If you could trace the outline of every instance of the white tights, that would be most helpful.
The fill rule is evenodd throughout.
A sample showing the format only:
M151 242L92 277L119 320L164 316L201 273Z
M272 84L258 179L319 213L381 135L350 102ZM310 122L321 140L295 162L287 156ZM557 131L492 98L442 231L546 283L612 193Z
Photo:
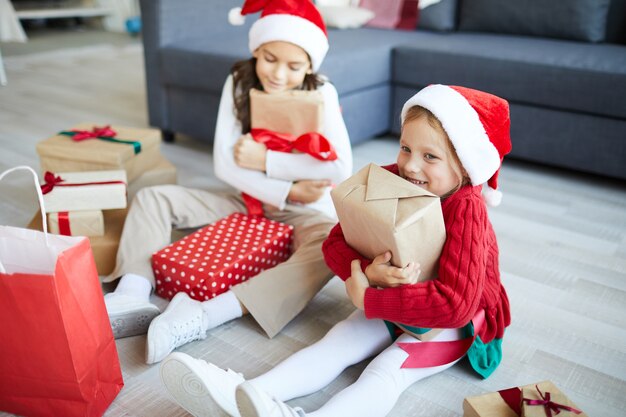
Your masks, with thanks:
M404 390L417 381L446 369L456 362L430 368L402 369L401 365L409 355L393 343L386 325L382 320L368 320L362 311L357 310L346 319L338 323L318 342L294 354L268 372L250 381L257 387L283 401L314 393L329 384L346 368L372 356L377 355L363 372L357 381L337 394L326 404L316 411L305 415L312 417L337 417L341 416L382 417L388 414ZM433 340L438 341L457 340L463 338L460 329L446 329ZM410 335L402 335L396 341L408 343L422 343Z

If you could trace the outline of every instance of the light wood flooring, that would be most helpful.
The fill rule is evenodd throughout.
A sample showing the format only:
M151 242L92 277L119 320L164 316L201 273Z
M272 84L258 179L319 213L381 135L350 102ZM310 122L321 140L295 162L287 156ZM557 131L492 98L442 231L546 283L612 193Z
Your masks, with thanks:
M626 416L626 188L625 183L513 161L505 161L500 182L505 195L501 207L489 211L500 243L502 278L510 297L513 321L504 338L504 361L492 377L480 381L464 363L416 384L404 393L390 416L461 416L463 397L550 379L592 417ZM56 47L50 52L25 53L17 44L3 50L8 79L8 85L0 88L0 171L23 163L39 169L34 144L53 133L84 121L142 127L147 125L142 53L139 41L116 42L105 36L92 38L90 44L62 48L66 38L46 38ZM269 341L249 316L211 331L207 340L190 343L179 350L253 377L261 373L299 349L318 340L335 323L353 311L340 281L335 278L284 331ZM117 341L126 386L105 414L109 417L185 416L186 412L169 398L158 376L158 365L149 366L144 363L145 335ZM162 153L179 168L179 184L203 188L226 187L213 177L210 146L183 137L175 144L162 144ZM15 175L0 184L0 225L26 226L36 209L35 194L26 178ZM355 147L355 170L369 162L388 163L394 160L397 147L396 138L380 138ZM364 362L348 369L334 382L316 394L290 402L310 410L316 409L342 388L354 381L365 366ZM10 335L2 334L2 344L10 341ZM167 302L157 299L161 307Z

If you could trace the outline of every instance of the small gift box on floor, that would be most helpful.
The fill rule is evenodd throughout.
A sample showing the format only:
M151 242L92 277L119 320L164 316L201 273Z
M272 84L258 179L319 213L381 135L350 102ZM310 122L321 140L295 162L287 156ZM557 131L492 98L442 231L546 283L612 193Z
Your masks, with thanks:
M61 172L111 170L126 170L128 181L133 181L150 168L157 162L160 155L159 147L161 139L159 130L132 128L117 126L97 126L91 123L83 123L42 141L37 144L37 152L40 158L42 171Z
M419 262L421 271L419 281L436 278L438 271L438 262L446 237L442 211L439 197L374 164L369 164L330 192L347 243L363 256L372 259L389 250L392 254L391 263L397 267L405 267L410 261ZM421 340L430 340L439 333L441 329L425 329L396 323L402 330Z
M231 287L257 275L264 270L270 268L287 259L290 255L290 250L293 226L280 223L258 216L252 216L240 213L235 213L227 217L205 227L153 254L152 265L156 280L156 293L162 297L169 299L182 290L195 299L203 301L214 297L226 291Z
M108 210L103 212L105 233L101 236L94 236L88 237L89 239L95 261L98 274L102 276L112 273L115 266L117 252L124 223L127 213L127 209L120 209L118 210ZM27 227L34 230L42 230L41 214L37 213Z
M46 213L88 210L102 210L127 208L127 182L125 170L112 171L71 172L59 173L46 172L44 179L45 183L41 186L44 197Z
M48 232L68 236L104 236L104 219L102 210L87 210L81 211L58 212L48 214Z
M583 412L572 402L550 381L545 381L534 384L511 388L478 396L468 397L464 399L463 405L464 417L541 417L554 416L558 413L558 417L587 417L587 414Z

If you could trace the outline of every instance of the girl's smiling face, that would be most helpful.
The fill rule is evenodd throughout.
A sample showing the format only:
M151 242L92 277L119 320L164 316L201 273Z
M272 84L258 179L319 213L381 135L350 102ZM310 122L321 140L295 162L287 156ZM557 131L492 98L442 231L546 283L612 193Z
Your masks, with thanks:
M443 197L454 191L462 182L461 174L462 170L454 155L447 148L447 138L443 132L431 126L425 114L404 123L400 140L400 149L397 159L397 163L400 176L412 183L438 196Z
M274 41L263 44L252 54L256 59L256 73L266 93L273 93L285 91L297 88L302 84L306 75L311 72L311 64L307 53L300 47L291 43L282 41Z

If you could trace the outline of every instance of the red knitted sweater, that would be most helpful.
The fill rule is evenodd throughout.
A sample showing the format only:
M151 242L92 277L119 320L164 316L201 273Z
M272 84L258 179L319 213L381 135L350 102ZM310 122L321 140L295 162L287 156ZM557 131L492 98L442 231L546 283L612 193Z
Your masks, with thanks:
M367 289L365 295L365 313L368 318L382 319L425 328L458 328L467 324L479 309L485 309L485 325L478 334L485 344L496 338L503 338L504 329L510 324L510 311L508 297L501 283L498 261L498 247L494 231L488 218L487 209L481 195L481 188L467 185L441 202L446 230L446 240L441 254L438 279L392 288L377 289L372 287ZM353 259L360 259L363 271L372 261L363 257L346 243L340 224L336 224L323 246L325 261L333 272L345 281L351 275L350 264ZM398 169L396 164L383 167L398 176Z

